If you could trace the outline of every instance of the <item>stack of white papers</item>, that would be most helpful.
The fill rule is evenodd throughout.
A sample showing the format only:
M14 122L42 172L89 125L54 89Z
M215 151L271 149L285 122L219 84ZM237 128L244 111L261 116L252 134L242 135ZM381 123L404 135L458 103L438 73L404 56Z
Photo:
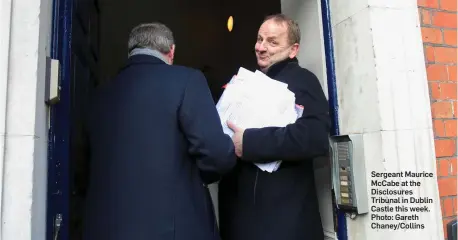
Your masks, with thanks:
M227 121L231 121L240 128L284 127L296 121L302 114L302 107L295 104L295 94L288 90L287 84L275 80L270 78L260 71L252 72L244 68L240 68L238 73L227 85L221 97L216 106L220 117L224 132L232 137L233 131L227 125ZM265 164L256 164L260 169L271 173L277 170L281 163L280 160Z

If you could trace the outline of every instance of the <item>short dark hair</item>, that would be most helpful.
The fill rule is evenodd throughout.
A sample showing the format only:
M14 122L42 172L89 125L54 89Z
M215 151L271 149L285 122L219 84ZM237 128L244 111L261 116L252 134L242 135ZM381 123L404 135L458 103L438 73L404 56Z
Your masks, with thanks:
M301 37L300 29L298 23L287 16L283 14L274 14L268 16L264 19L263 23L269 20L273 20L275 22L279 24L286 24L288 33L288 39L290 44L300 43Z

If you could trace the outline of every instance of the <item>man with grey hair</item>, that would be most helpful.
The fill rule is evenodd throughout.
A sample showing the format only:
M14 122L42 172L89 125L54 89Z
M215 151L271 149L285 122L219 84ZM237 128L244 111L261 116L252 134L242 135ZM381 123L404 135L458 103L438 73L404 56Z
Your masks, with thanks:
M229 136L225 135L205 78L200 71L181 66L172 65L175 51L175 46L172 32L165 25L157 23L140 24L132 30L128 41L129 57L126 65L112 81L96 92L92 99L85 121L85 130L88 141L89 175L85 213L83 239L88 240L159 240L164 239L187 240L191 239L208 240L220 240L209 191L207 186L232 169L236 162L234 146Z
M129 57L140 54L149 55L153 56L160 59L168 64L173 64L174 55L175 51L175 44L173 34L171 30L166 26L162 24L156 23L149 23L145 24L141 24L132 29L129 38L128 45Z
M300 41L300 29L296 22L284 15L278 14L266 18L259 29L255 49L256 58L260 70L273 79L288 84L288 89L296 95L296 104L303 106L303 115L296 122L285 127L269 127L254 129L243 129L231 123L227 123L234 131L233 139L236 149L236 153L241 160L233 171L221 180L219 186L219 206L221 235L224 240L318 240L324 239L314 181L313 158L328 154L329 145L328 138L330 123L327 101L317 77L309 71L299 66L297 57ZM265 172L256 167L253 163L268 163L282 159L279 169L273 173Z

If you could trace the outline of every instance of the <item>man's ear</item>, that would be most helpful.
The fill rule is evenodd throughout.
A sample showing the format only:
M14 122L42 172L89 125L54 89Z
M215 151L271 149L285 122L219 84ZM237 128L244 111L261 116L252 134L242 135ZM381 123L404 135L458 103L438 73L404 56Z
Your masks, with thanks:
M171 49L169 53L167 54L170 61L170 64L173 64L173 62L175 54L175 49L176 47L174 43L171 47Z
M300 44L296 43L292 45L290 55L289 53L289 58L293 58L297 56L299 49L299 45Z

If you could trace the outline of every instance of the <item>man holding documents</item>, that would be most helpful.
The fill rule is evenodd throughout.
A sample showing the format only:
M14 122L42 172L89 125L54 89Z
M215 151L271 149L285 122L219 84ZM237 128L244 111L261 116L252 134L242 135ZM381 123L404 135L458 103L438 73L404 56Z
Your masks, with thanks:
M221 235L223 240L320 240L324 239L314 181L313 158L329 154L328 137L330 125L327 100L316 76L307 70L300 67L296 58L300 41L300 31L296 22L281 14L267 17L259 30L255 50L260 71L252 73L241 68L238 74L227 86L217 107L222 122L228 121L237 154L241 160L234 170L222 179L219 185L219 206Z
M233 142L223 132L206 79L200 71L180 66L172 65L175 49L174 39L171 31L164 24L152 23L139 25L132 30L129 39L129 58L127 64L112 81L98 91L92 100L86 123L89 146L90 172L87 194L84 224L84 240L191 240L216 240L220 239L207 184L217 180L214 176L220 176L232 169L237 162Z

